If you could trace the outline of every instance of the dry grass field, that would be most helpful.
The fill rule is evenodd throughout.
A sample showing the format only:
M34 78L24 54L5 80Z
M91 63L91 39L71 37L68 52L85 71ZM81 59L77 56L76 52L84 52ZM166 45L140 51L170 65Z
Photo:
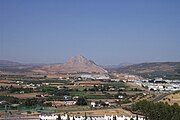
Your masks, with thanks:
M15 82L12 80L1 80L0 78L0 82Z
M127 116L131 116L134 115L130 112L120 108L115 108L117 109L107 109L93 110L85 111L73 112L67 113L70 115L74 115L78 116L83 115L84 116L86 112L87 117L88 116L99 116L110 115L114 115L123 116L123 115Z
M161 99L162 102L166 102L172 105L172 104L177 103L179 106L180 104L180 92L178 93L171 94L166 97L162 100Z
M20 94L9 94L9 96L11 96L16 97L22 99L31 98L35 98L37 94L38 95L43 94L41 93L37 92L39 93L34 93Z
M3 96L8 94L8 92L3 92L5 91L1 92L0 91L0 96Z
M85 114L88 116L98 116L111 115L124 116L122 115L127 116L136 116L130 112L120 108L116 108L114 109L105 109L95 110L83 111L79 111L69 112L66 114L70 115L81 116L85 116ZM32 112L31 115L27 115L27 113L25 110L23 113L22 111L22 116L19 116L18 118L39 118L37 117L41 114L37 112ZM0 117L4 117L4 115L3 111L1 112L0 113ZM9 115L8 117L12 118L16 118L17 120L17 117L18 116L13 116ZM55 113L58 114L63 115L67 112L58 112L60 113Z
M12 84L0 83L0 86L5 87L11 87L9 86L17 87L17 88L22 86L18 86L17 84Z
M88 116L97 116L112 115L116 115L120 116L124 115L126 116L130 116L134 115L130 112L121 108L101 108L97 109L91 108L88 106L79 106L73 105L75 106L63 106L55 108L56 107L49 107L48 111L57 111L59 115L60 113L61 115L65 113L70 114L68 115L73 115L78 116L82 115L84 116L86 112L87 117Z

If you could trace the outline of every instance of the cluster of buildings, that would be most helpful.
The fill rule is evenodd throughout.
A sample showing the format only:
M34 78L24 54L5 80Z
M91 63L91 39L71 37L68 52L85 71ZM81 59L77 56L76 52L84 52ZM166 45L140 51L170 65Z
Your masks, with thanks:
M66 106L70 106L75 105L77 101L53 101L52 104L53 107L57 107Z
M87 74L83 74L85 75L80 75L79 78L83 80L89 79L94 80L109 80L111 78L109 76L105 75L95 75Z
M59 75L55 74L51 74L47 75L47 78L51 78L62 79L67 80L72 79L76 80L74 79L83 80L88 80L86 79L95 80L106 80L110 79L109 75L107 74L84 74L86 73L82 74L84 73L80 74L81 73L77 74L57 74Z
M144 117L134 116L126 117L128 116L116 116L118 115L114 116L113 115L109 116L105 116L107 115L97 117L89 116L78 116L80 117L76 116L68 116L67 114L62 116L58 115L41 115L38 117L42 120L145 120Z
M144 87L150 90L157 91L179 91L180 89L180 82L177 80L178 81L174 80L165 80L161 78L158 78L154 80L147 80L139 81L135 81L135 85L136 84L140 86Z
M142 79L140 76L135 75L125 74L114 73L111 75L115 76L116 79L113 79L118 82L120 81L127 82L131 82L136 81Z
M90 104L90 106L94 108L97 107L114 107L118 106L117 101L119 100L110 100L106 101L105 102L103 101L94 101L96 102L92 101Z

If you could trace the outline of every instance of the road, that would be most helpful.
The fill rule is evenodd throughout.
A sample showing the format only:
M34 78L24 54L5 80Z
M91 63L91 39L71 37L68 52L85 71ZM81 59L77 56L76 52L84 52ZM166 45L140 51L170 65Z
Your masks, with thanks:
M161 100L167 96L173 93L163 93L157 96L152 100L155 102L157 102Z

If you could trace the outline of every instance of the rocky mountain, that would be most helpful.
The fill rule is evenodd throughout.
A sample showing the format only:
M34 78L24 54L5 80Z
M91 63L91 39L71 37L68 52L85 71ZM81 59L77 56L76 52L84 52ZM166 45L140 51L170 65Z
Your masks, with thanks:
M36 71L47 72L51 72L68 73L107 73L107 71L101 67L97 65L93 61L89 60L83 56L81 55L77 56L75 56L70 58L66 63L62 64L56 64L50 65L46 65L39 69L34 70Z

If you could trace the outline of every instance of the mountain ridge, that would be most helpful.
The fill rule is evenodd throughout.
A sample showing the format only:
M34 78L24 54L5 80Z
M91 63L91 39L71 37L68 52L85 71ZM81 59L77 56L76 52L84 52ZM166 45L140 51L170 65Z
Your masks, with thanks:
M16 66L21 65L21 63L7 60L0 60L0 65L1 67L6 66Z
M145 63L135 64L124 67L120 67L116 69L110 70L113 71L113 70L119 73L126 73L139 75L144 77L148 77L152 78L161 77L165 79L180 79L180 62L154 62L150 63Z
M27 71L32 72L49 73L47 72L64 73L89 73L94 73L92 72L99 73L103 73L112 72L125 73L141 75L146 75L148 74L152 76L156 75L157 77L170 76L175 76L176 78L180 78L180 62L148 62L135 64L127 65L128 64L123 65L106 67L101 66L97 65L94 61L88 59L81 55L73 57L72 57L67 60L67 62L63 63L43 64L25 64L11 61L7 60L0 60L0 71L8 71L13 72L11 71L25 72Z

